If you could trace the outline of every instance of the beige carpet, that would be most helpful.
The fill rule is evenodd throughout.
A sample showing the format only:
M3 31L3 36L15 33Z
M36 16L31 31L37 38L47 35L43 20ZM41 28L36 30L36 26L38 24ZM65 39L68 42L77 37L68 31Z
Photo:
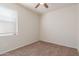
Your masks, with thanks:
M0 56L77 56L78 54L77 50L72 48L61 46L54 44L47 43L45 42L40 41L35 43L34 43L30 45L22 47L22 48L17 49L10 52L8 52Z

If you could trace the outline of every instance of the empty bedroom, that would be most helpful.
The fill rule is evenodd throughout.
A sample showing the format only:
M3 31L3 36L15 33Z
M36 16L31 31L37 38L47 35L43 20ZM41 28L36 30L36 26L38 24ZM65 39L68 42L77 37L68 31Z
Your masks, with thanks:
M79 4L77 3L0 3L0 56L78 56L79 54Z

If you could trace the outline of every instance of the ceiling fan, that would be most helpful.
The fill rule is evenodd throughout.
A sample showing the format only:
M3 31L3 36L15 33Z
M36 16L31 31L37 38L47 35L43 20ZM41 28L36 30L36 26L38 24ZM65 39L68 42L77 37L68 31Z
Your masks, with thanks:
M48 7L47 3L42 3L43 6L44 5L45 8L49 8ZM34 7L37 8L41 5L41 3L39 3Z

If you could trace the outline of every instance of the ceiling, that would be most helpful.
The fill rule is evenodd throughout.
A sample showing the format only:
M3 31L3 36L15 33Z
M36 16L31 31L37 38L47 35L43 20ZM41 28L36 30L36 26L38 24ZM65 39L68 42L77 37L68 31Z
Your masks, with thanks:
M42 4L37 8L34 7L38 4L36 3L22 3L20 4L27 8L37 13L42 14L55 10L62 8L72 6L77 4L74 3L47 3L49 8L45 8Z

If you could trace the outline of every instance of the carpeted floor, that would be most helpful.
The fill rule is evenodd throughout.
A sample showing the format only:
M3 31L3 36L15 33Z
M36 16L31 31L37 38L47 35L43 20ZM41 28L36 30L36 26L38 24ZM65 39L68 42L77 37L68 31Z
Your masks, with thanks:
M4 54L0 55L3 56L77 56L78 54L77 50L72 48L62 46L54 44L47 43L45 42L40 41L35 43L34 43L30 45L22 47L22 48L17 49L10 52L8 52Z

